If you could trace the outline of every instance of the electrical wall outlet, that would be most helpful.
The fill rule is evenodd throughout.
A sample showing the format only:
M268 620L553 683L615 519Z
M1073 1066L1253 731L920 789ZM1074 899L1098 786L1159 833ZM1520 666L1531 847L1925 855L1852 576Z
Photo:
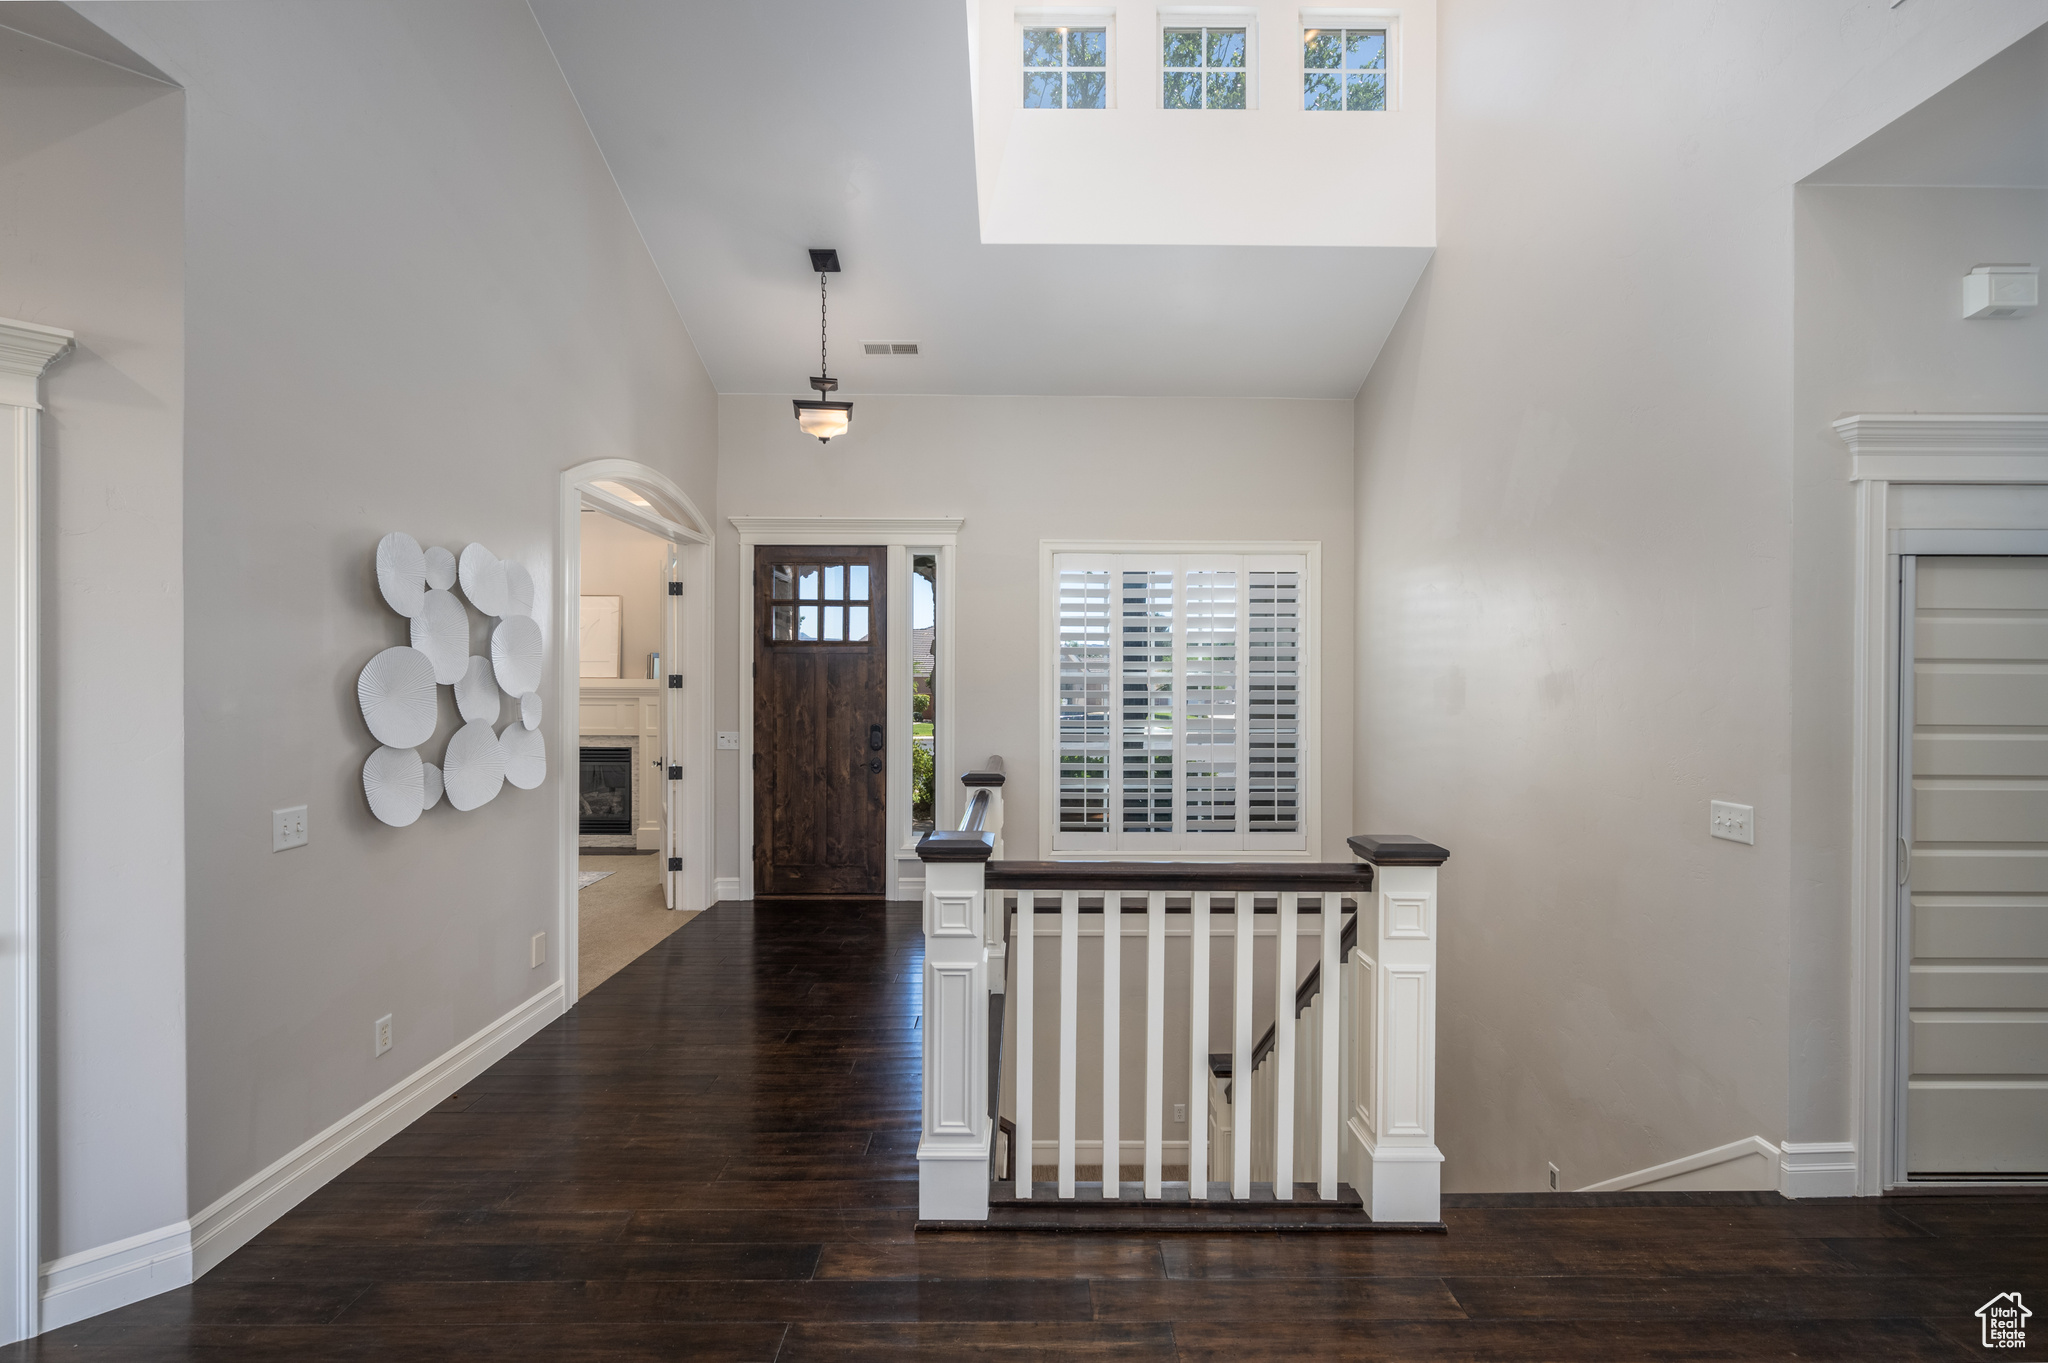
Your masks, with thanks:
M1187 1119L1187 1108L1185 1103L1176 1103L1173 1107L1173 1119L1175 1123L1184 1124Z
M546 961L546 932L541 932L533 935L530 945L530 968L537 968Z
M1547 1165L1548 1171L1548 1186L1550 1191L1560 1191L1560 1171L1553 1162Z
M721 731L717 733L716 745L719 750L726 750L737 751L741 748L740 736L738 732Z
M381 1056L392 1048L392 1015L387 1014L376 1021L375 1028L375 1056Z
M307 826L307 806L302 805L273 811L273 852L285 850L306 845L308 841Z
M1710 803L1712 837L1754 845L1754 810L1752 806L1715 800Z

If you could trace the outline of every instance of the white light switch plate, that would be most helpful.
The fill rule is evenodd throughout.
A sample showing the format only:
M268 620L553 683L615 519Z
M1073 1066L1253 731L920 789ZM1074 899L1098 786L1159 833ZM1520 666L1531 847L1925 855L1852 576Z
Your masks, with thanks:
M273 852L285 850L306 845L308 841L307 826L307 806L300 806L273 810Z
M717 749L722 750L731 750L736 751L740 749L740 733L719 731L717 735Z
M1716 800L1710 802L1712 837L1754 845L1754 810L1752 806Z

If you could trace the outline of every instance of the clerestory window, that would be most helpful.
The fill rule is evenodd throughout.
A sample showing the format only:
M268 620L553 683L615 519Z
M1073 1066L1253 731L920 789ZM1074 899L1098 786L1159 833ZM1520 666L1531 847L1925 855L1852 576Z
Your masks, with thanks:
M1309 558L1306 554L1055 552L1051 564L1053 770L1052 851L1300 853L1307 847L1308 635Z
M1163 107L1170 109L1244 109L1248 108L1249 52L1249 28L1240 25L1224 27L1192 26L1168 26L1163 31Z
M1023 71L1023 108L1106 109L1108 86L1108 35L1106 27L1041 26L1022 29Z
M1388 88L1387 29L1381 28L1330 27L1305 29L1303 60L1303 102L1307 111L1384 111L1387 107Z

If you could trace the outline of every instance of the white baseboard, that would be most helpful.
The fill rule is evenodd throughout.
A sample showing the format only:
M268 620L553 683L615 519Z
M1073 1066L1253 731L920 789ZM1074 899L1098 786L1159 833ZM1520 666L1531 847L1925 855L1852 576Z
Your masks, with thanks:
M1776 1191L1779 1186L1780 1149L1760 1136L1753 1136L1594 1184L1578 1190L1585 1192L1651 1191Z
M1854 1143L1847 1142L1803 1143L1785 1142L1781 1146L1781 1191L1788 1198L1851 1197L1858 1193L1858 1168Z
M44 1263L41 1273L41 1330L54 1330L192 1282L191 1222L183 1221Z
M726 901L738 901L742 895L740 877L716 877L713 882L713 902Z
M424 1114L563 1013L563 986L558 980L396 1085L324 1130L191 1218L192 1277L201 1276L311 1194Z

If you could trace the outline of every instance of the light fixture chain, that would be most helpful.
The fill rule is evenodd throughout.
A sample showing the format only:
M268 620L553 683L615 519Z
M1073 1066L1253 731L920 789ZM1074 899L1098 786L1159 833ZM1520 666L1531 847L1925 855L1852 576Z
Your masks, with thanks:
M820 272L821 323L821 354L820 377L829 377L829 370L826 355L826 294L827 274Z

